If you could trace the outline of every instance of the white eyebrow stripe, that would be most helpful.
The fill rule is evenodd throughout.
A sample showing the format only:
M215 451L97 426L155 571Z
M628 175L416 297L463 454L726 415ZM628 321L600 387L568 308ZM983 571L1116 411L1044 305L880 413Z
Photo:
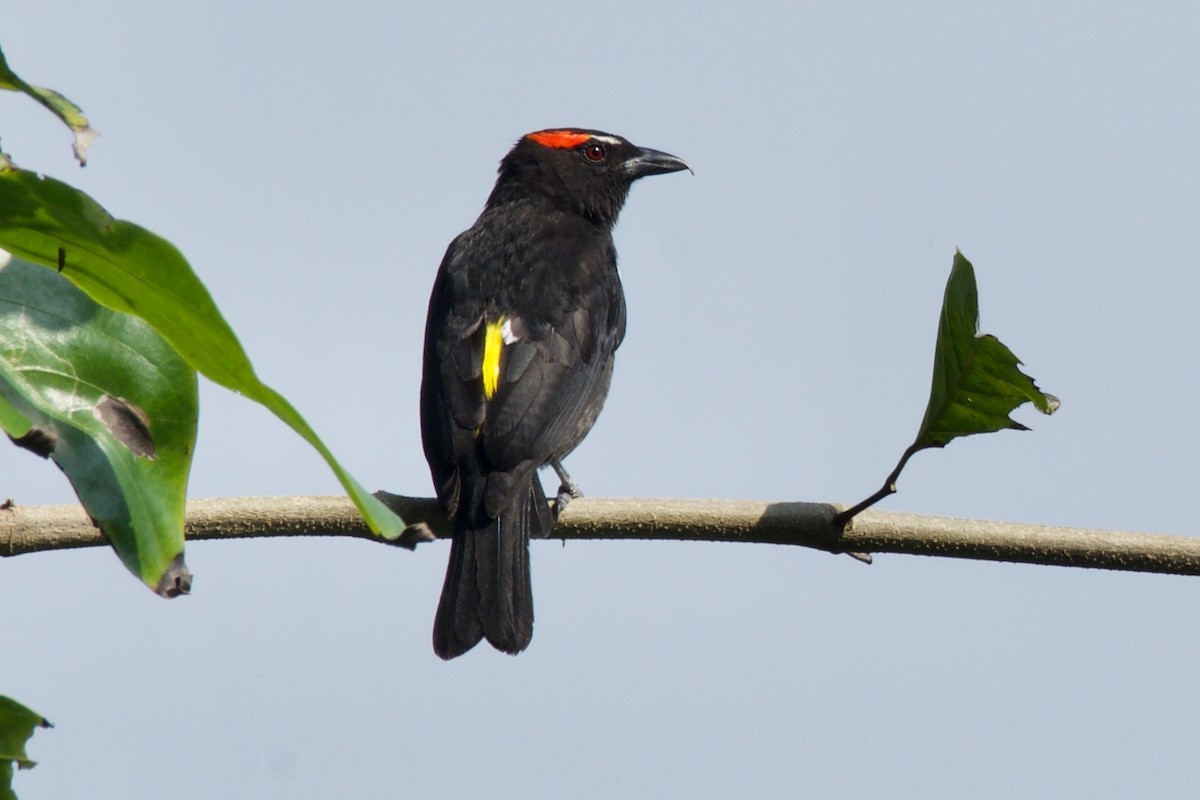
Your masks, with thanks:
M591 139L615 146L622 144L624 142L617 137L604 135L592 135Z

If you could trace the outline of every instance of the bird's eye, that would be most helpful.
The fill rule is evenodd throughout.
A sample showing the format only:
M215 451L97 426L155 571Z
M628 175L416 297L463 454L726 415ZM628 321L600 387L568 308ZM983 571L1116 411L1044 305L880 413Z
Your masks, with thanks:
M601 144L593 142L585 146L583 152L586 159L594 163L601 163L605 161L607 153L605 147Z

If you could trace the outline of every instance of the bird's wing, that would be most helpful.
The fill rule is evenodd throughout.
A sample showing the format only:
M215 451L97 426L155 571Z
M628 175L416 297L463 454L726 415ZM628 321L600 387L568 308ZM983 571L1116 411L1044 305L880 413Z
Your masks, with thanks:
M482 330L485 305L482 300L473 300L455 284L461 274L449 268L459 256L461 235L448 247L432 291L427 319L420 401L422 441L438 496L450 516L456 514L462 490L461 464L477 446L476 433L483 424L485 413L485 399L481 383L482 349L473 344Z
M502 507L513 485L502 476L510 472L516 479L523 466L532 463L535 468L554 458L564 457L587 433L607 393L612 355L618 341L612 321L612 303L620 304L619 292L615 298L598 298L587 307L575 307L553 323L511 326L521 334L503 348L497 390L487 402L481 436L483 452L489 464L500 473L490 482L484 506L489 510Z
M607 251L599 252L589 270L597 276L584 292L565 304L553 287L546 287L545 303L537 302L525 309L489 318L485 303L467 300L472 294L460 285L469 271L457 268L455 243L451 243L431 301L422 392L423 439L440 496L450 509L456 506L466 468L487 475L482 509L494 517L529 475L548 460L565 456L587 434L607 393L612 357L624 334L625 307L615 268Z

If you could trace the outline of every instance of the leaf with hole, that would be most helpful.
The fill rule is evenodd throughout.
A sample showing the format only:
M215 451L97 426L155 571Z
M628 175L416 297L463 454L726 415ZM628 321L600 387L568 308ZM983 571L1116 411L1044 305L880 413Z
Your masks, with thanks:
M341 465L291 403L260 381L238 339L219 312L210 295L178 250L165 240L132 223L113 218L89 196L57 180L0 166L0 245L19 257L57 269L96 301L112 309L140 317L154 327L194 369L219 384L263 404L321 453L373 531L387 539L395 539L405 529L402 521L360 485Z
M104 532L127 567L154 590L168 597L187 591L190 581L183 559L186 488L196 433L198 400L195 372L145 321L100 306L58 273L0 252L0 425L18 445L55 462L66 474L91 518Z

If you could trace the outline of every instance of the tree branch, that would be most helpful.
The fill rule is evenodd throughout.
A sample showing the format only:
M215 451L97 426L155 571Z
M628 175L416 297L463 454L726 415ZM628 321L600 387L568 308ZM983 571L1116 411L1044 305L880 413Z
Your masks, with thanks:
M620 539L745 542L799 545L833 552L895 553L1200 576L1200 538L968 520L874 511L860 513L840 535L832 522L842 507L830 504L747 501L578 498L565 509L552 537L557 540ZM282 536L345 536L374 539L348 499L339 496L211 499L190 501L187 510L187 538L197 540ZM0 508L0 555L8 555L102 545L107 542L77 505ZM434 500L379 493L409 523L424 523L436 535L445 537L448 528Z

